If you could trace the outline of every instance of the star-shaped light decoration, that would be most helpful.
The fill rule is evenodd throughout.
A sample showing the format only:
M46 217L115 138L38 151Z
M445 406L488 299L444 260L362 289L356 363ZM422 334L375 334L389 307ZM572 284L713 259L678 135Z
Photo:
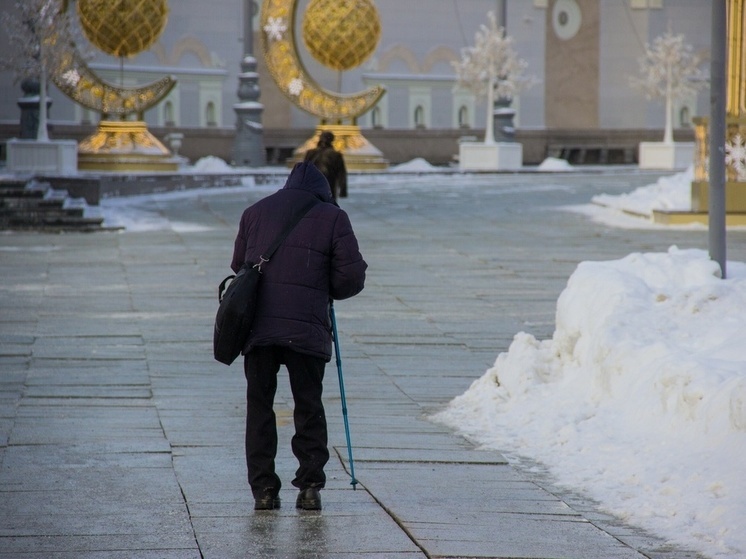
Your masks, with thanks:
M295 96L299 96L304 89L304 85L303 81L299 78L293 78L289 83L288 87L288 91L291 95Z
M736 173L738 181L746 181L746 141L738 132L725 146L725 153L726 151L725 161L726 165L730 166Z
M80 82L81 77L79 73L76 69L70 69L62 74L62 79L68 84L74 87Z
M287 30L287 26L283 18L268 17L268 22L263 28L265 32L268 36L269 40L278 41L282 40L284 35Z

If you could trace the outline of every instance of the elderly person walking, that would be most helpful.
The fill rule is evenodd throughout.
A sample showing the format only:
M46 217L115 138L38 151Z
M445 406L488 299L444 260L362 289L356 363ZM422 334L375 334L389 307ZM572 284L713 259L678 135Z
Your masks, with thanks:
M311 163L299 163L292 170L283 188L248 207L243 213L234 246L232 269L237 272L245 262L256 262L285 226L291 215L315 199L315 202L262 269L263 276L259 289L256 313L244 351L244 367L247 384L246 451L249 484L255 500L255 510L279 509L281 481L275 470L277 443L276 421L273 405L280 365L286 366L293 396L295 433L290 444L299 465L291 484L300 489L295 506L301 509L321 510L320 491L325 485L324 467L329 459L327 427L322 398L324 370L332 355L332 331L329 309L330 301L350 298L363 290L367 265L361 254L348 215L334 203L329 185L323 174Z

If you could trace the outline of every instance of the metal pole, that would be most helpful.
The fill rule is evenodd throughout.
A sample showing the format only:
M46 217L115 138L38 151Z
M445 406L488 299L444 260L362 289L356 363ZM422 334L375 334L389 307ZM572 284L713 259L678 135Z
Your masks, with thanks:
M712 8L710 93L709 184L709 256L721 266L722 278L726 278L726 266L725 187L726 183L725 166L726 104L726 54L727 50L726 23L726 0L713 0Z
M342 369L342 363L338 337L337 325L334 307L332 302L330 302L330 311L336 360L339 381L341 401L344 423L350 468L351 482L354 491L358 482L355 476L349 425Z
M498 25L506 29L507 29L507 19L506 0L497 0L496 12L497 20Z

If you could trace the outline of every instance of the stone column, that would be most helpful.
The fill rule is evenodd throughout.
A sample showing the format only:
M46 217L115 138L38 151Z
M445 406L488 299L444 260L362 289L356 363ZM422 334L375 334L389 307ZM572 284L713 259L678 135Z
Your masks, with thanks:
M515 109L510 106L512 100L503 98L495 101L494 106L494 136L496 142L514 142L515 131L514 124Z
M514 142L514 122L515 110L511 106L512 100L503 98L494 100L492 109L493 113L493 131L495 142ZM497 0L496 11L497 25L505 29L507 35L507 19L506 0Z
M236 114L236 132L233 149L233 164L237 166L249 166L254 167L266 165L266 157L263 140L263 126L261 120L263 105L257 101L260 97L259 76L257 70L257 61L253 54L253 19L255 12L255 0L244 0L244 49L245 55L241 63L241 70L237 95L240 101L233 106Z
M21 86L24 93L23 97L18 99L18 105L21 110L20 125L20 139L36 139L40 117L39 113L40 101L40 86L38 80L28 79L22 81ZM48 112L52 102L48 97L46 103Z

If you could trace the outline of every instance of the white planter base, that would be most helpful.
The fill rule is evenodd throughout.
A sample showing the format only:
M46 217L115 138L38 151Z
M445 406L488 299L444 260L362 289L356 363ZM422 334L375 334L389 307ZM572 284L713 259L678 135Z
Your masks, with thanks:
M639 167L642 169L662 169L666 170L681 169L685 169L694 163L695 144L692 142L676 142L672 143L656 142L641 142L639 145Z
M522 144L513 142L509 143L505 142L490 144L471 142L464 142L459 145L459 161L460 169L464 171L482 171L515 170L522 168Z
M12 172L19 173L62 174L69 174L77 172L77 142L73 140L51 140L47 141L27 140L14 139L7 141L7 169Z

